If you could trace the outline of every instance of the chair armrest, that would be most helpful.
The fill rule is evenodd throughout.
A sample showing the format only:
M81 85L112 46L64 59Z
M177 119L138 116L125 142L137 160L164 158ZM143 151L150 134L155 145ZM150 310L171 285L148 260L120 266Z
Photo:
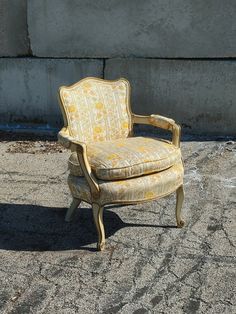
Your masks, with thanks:
M76 151L80 165L82 169L84 175L89 185L91 192L92 198L96 199L99 197L100 189L96 179L93 174L88 160L87 153L87 148L86 144L75 139L68 134L68 129L64 127L58 134L58 140L60 144L64 147L69 149L72 151Z
M72 151L76 151L76 144L73 143L75 143L75 139L69 135L68 130L65 126L64 128L62 128L58 134L58 142L64 147L71 150ZM80 144L79 141L78 144Z
M181 127L177 124L176 124L174 120L160 115L157 115L153 114L149 116L144 116L140 115L132 114L132 117L133 123L143 124L152 125L166 130L170 130L173 134L172 138L172 142L176 147L180 147L180 143Z

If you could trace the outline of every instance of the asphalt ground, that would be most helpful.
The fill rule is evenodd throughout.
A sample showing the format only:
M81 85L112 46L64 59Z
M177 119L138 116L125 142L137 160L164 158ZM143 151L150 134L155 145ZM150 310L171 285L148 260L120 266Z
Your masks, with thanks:
M183 214L186 225L182 230L175 227L175 194L163 199L133 206L109 206L104 209L104 221L106 232L106 248L104 252L96 252L97 235L93 222L90 206L82 202L71 223L65 223L64 217L71 200L70 192L67 186L67 163L69 152L62 148L52 138L24 136L19 139L19 135L1 136L0 149L0 313L112 313L133 313L137 314L150 313L210 313L215 314L236 313L236 143L228 139L209 140L189 139L181 143L185 167L185 198Z

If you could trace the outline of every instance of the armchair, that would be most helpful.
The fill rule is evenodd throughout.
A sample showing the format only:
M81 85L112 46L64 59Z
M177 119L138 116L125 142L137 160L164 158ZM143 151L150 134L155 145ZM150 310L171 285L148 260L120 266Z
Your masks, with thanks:
M126 79L108 80L90 77L82 80L73 85L59 87L59 101L64 121L64 126L58 135L58 139L61 144L72 152L68 163L70 172L68 178L68 183L73 199L71 205L66 214L65 220L70 221L73 213L82 200L92 205L93 215L98 234L98 250L103 250L105 246L105 234L103 222L103 207L108 204L134 204L163 197L176 191L177 196L176 209L176 215L177 227L183 227L184 222L181 218L181 208L184 200L183 177L184 172L180 148L180 127L171 119L158 115L143 116L132 113L130 107L130 84ZM133 127L135 123L152 125L172 132L172 141L148 137L133 137Z

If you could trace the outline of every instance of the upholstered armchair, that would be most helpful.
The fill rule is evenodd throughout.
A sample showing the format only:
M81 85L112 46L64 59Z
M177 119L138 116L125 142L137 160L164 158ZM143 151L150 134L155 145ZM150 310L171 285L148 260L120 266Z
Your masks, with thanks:
M177 196L176 209L176 215L177 227L181 227L185 224L181 217L181 209L184 197L183 186L183 176L184 172L180 148L180 127L171 119L158 115L143 116L132 113L130 106L130 85L128 81L122 78L114 81L88 77L71 86L62 86L59 90L59 101L64 120L64 126L58 135L58 139L61 144L72 151L68 164L69 170L68 183L73 199L71 205L66 214L65 221L70 221L74 211L83 200L92 205L93 215L98 234L98 250L103 250L105 246L105 234L103 222L103 207L108 204L134 204L160 198L176 192ZM148 124L172 132L172 141L149 137L133 136L133 124Z

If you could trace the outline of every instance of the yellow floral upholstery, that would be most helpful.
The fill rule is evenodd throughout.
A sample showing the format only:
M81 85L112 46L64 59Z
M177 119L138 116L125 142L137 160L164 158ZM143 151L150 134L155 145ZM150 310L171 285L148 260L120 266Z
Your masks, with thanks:
M127 81L123 79L117 81L111 82L104 81L93 78L89 78L69 87L60 87L60 95L68 124L70 135L76 139L85 142L103 141L128 137L132 128L131 117L129 109L129 85Z
M98 181L101 189L99 202L104 205L105 204L120 202L136 202L158 198L166 195L176 190L179 186L183 184L183 168L182 161L164 171L160 172L126 180L108 181ZM92 201L89 187L84 177L69 175L68 179L68 183L71 191L74 196L90 203Z
M82 200L92 205L93 216L98 234L98 249L103 250L105 246L105 232L103 222L103 209L105 205L119 203L123 204L130 203L130 204L159 198L176 191L176 222L178 227L183 227L184 223L181 217L181 210L184 198L183 181L184 172L180 148L180 140L181 128L174 120L155 114L148 116L138 115L132 112L130 106L130 86L128 81L124 79L112 81L89 77L84 79L73 85L60 87L59 98L64 121L64 126L58 134L58 139L61 144L72 152L69 161L69 170L68 183L73 199L70 207L67 211L65 220L70 221L73 213L80 204ZM170 131L172 135L171 142L162 139L143 137L133 137L133 124L143 124L150 125Z
M87 155L93 172L96 177L102 180L114 180L130 178L161 171L170 167L180 161L181 157L180 149L176 147L171 143L167 141L144 137L132 137L128 138L103 142L87 143ZM76 152L73 152L69 160L69 169L71 174L77 176L82 176L82 171L79 164Z

